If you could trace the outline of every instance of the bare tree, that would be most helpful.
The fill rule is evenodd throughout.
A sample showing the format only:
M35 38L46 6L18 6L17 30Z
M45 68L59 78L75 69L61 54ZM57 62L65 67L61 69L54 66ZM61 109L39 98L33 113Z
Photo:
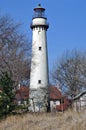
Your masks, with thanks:
M15 24L13 20L10 20L12 19L6 16L1 16L0 19L0 75L1 73L6 71L10 73L12 77L16 84L20 81L22 80L26 80L29 79L30 69L30 55L31 51L30 47L30 43L25 35L20 32L20 24Z
M84 51L83 53L79 51L74 50L70 52L66 52L62 57L58 63L57 61L53 70L52 75L53 80L57 85L58 81L61 85L61 88L67 92L67 94L71 95L72 96L76 95L79 92L83 90L86 86L86 54Z

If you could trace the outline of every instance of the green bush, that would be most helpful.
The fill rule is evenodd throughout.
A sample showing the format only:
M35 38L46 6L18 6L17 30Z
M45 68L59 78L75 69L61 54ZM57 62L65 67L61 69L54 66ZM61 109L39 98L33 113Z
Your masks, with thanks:
M14 83L11 78L7 73L3 73L0 80L0 89L1 87L0 96L0 116L3 116L11 112L13 112L11 111L15 109L14 99L15 97L15 93L13 91L13 85Z

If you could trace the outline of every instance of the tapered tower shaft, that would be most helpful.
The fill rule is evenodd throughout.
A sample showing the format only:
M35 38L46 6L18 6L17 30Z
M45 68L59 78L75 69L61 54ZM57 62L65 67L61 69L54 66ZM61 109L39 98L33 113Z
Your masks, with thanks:
M47 97L48 86L49 82L48 71L48 60L47 43L47 35L46 33L49 26L47 22L47 18L46 18L44 13L45 11L45 9L40 6L42 5L38 5L38 7L36 8L34 8L34 15L32 19L31 27L32 31L32 56L31 65L30 82L30 99L32 99L32 103L31 103L33 111L39 111L43 110L43 109L42 105L43 107L45 101Z

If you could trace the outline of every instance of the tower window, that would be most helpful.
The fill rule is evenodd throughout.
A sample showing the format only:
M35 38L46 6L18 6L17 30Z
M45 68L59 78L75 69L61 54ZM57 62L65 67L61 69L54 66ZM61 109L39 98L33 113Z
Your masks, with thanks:
M42 47L40 45L39 50L42 50Z
M38 30L38 27L36 27L36 30Z
M38 80L38 84L41 84L41 80Z

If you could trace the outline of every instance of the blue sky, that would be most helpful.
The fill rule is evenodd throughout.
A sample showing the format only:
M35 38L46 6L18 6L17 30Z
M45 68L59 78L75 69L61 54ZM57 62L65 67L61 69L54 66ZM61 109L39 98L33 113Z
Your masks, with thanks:
M49 65L50 69L51 69L55 61L61 57L66 50L78 49L82 50L86 50L86 0L0 0L0 13L10 15L14 20L14 21L22 23L22 27L21 30L27 34L29 38L30 42L31 41L31 37L32 35L30 27L30 25L33 13L33 8L37 6L40 2L45 9L46 7L46 15L48 19L50 26L47 33L48 49Z

